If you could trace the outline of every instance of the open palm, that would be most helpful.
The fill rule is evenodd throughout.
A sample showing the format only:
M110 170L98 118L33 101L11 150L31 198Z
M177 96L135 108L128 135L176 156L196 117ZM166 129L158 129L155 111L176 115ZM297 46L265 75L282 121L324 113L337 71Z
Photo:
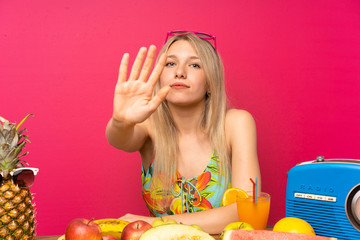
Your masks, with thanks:
M152 95L155 85L159 79L166 62L166 54L163 54L160 58L153 71L151 72L156 53L156 47L152 45L149 49L148 54L145 47L141 48L138 53L131 70L128 80L126 79L127 75L129 60L129 54L124 54L120 65L118 81L115 88L113 118L118 121L134 124L142 122L148 118L164 100L171 88L168 86L163 87L153 98Z

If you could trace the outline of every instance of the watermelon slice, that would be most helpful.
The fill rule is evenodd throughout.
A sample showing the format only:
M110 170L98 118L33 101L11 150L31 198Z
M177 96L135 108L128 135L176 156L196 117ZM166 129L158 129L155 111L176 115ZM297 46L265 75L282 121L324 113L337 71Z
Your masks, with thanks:
M336 240L336 238L331 238L319 236L303 234L295 233L291 233L279 232L264 230L254 230L250 231L240 230L229 230L224 232L223 240Z

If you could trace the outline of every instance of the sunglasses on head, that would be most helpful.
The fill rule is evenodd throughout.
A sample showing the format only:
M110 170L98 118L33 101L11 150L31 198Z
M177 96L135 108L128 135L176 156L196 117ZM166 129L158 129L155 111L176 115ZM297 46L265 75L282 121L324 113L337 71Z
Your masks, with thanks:
M30 187L32 186L34 182L35 176L38 173L39 169L37 168L23 167L25 168L19 168L12 170L9 174L12 176L14 184L18 185L20 187ZM4 178L3 173L4 172L0 172L0 184L2 184Z
M169 31L167 34L167 36L165 42L166 43L169 38L170 37L179 35L183 35L188 33L192 33L198 37L202 39L208 40L212 40L215 52L216 52L217 48L216 47L216 37L213 35L206 33L201 32L187 31L181 30L178 30L174 31Z

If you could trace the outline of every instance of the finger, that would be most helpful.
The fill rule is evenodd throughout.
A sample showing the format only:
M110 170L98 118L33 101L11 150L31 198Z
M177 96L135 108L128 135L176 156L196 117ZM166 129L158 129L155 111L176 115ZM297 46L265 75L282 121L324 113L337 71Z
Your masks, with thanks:
M119 69L118 82L119 83L125 82L126 80L127 75L127 71L129 59L129 54L127 53L125 53L122 58Z
M146 81L149 74L153 65L154 60L156 55L156 47L153 45L152 44L149 48L146 58L141 71L140 75L139 80Z
M139 51L133 64L129 78L129 80L137 80L139 76L142 64L146 54L147 49L145 47L141 47Z
M171 89L171 87L169 86L163 86L165 87L161 88L149 103L150 108L154 111L155 111L158 106L164 101L167 95Z
M157 81L158 81L163 70L164 69L167 58L167 54L165 53L163 53L160 57L158 62L155 67L150 76L148 82L152 87L154 87Z

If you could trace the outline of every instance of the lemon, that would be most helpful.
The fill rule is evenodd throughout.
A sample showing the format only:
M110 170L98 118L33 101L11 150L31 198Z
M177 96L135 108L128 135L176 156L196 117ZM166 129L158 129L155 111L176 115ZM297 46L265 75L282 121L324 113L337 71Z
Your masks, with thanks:
M294 217L285 217L278 221L274 226L273 231L282 232L300 233L305 234L311 235L315 235L315 233L312 227L309 223L302 219Z
M224 192L222 200L222 205L225 206L229 205L236 202L237 197L242 198L247 198L249 197L247 193L241 189L237 188L229 188Z

